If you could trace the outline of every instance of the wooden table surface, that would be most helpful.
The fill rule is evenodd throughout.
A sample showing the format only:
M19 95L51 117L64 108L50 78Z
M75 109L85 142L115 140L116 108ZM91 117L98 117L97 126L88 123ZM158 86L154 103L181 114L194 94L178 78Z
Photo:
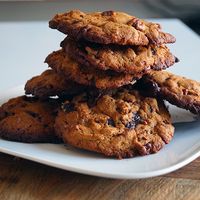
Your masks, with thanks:
M98 199L135 199L147 200L149 199L162 200L167 199L196 200L200 199L200 158L192 162L192 163L177 171L164 176L149 179L127 180L108 179L78 174L58 169L33 162L19 158L0 153L0 200L30 200L34 199L51 200L59 200L68 199L72 200L81 199L93 200Z

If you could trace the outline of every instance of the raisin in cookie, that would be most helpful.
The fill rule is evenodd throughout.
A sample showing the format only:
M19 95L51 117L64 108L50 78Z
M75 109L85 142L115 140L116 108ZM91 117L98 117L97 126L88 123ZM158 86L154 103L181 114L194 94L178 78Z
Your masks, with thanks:
M119 73L112 71L104 71L98 70L92 67L87 67L78 63L76 60L72 59L69 55L64 52L64 50L59 50L54 52L49 55L48 56L45 61L48 65L58 73L66 76L66 78L70 79L80 84L91 86L93 86L99 89L116 88L124 85L131 84L135 83L137 79L141 78L142 74L134 74L134 75Z
M133 90L120 89L116 92L100 96L96 99L96 103L91 106L88 102L87 94L85 94L78 96L71 101L68 101L64 103L56 119L55 125L55 129L59 136L67 143L79 148L101 153L107 156L111 156L120 158L131 157L138 155L145 155L157 152L166 144L169 143L173 136L174 131L174 127L172 126L170 116L163 102L155 99L141 96L138 92Z
M172 104L185 109L189 110L195 114L200 114L200 83L196 81L180 76L171 73L166 71L161 71L163 72L152 72L144 77L139 86L141 85L142 89L146 90L147 92L148 90L147 95L152 96L158 96L168 101Z
M51 96L56 96L63 97L70 95L74 95L79 93L84 90L84 86L83 86L65 78L65 77L58 74L52 70L45 70L41 75L37 76L34 77L27 81L26 85L25 86L25 90L26 94L31 94L42 99L45 99L50 97Z
M108 45L103 45L95 43L83 42L77 42L67 37L60 45L65 49L66 53L70 55L71 57L84 65L89 66L93 66L102 70L111 70L119 72L127 73L132 74L139 73L143 73L151 69L156 70L162 70L174 64L176 60L175 56L171 54L170 50L164 45L156 46L157 45L141 46L130 46Z
M37 98L31 97L21 96L16 98L11 99L6 103L3 104L0 108L0 137L10 140L15 141L31 143L34 142L52 142L54 143L59 141L54 131L54 126L55 118L57 111L59 105L57 101L52 99L50 100L41 102Z
M88 41L97 43L108 44L113 43L121 45L146 45L150 42L156 44L171 43L175 42L175 38L171 34L162 32L161 27L159 24L148 22L129 15L125 13L121 12L108 11L102 12L85 13L78 10L73 10L69 12L61 14L57 14L49 23L50 28L57 29L75 39L75 40L84 39Z

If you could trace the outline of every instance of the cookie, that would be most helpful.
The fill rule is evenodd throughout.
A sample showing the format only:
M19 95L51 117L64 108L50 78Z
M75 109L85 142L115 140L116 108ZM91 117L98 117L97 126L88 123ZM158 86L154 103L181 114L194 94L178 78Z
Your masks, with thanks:
M59 50L52 53L47 57L45 61L49 66L50 67L58 73L66 76L67 79L70 79L80 84L91 86L100 89L116 88L122 86L122 85L131 84L135 83L137 79L141 78L142 74L134 74L134 75L119 73L110 70L104 71L98 70L91 66L92 67L87 67L78 63L76 60L72 59L69 55L64 52L64 50Z
M176 75L166 71L163 71L159 72L152 72L146 76L145 77L142 81L141 83L143 88L144 89L148 91L148 95L158 96L168 101L172 104L185 109L189 110L194 113L196 114L200 114L200 83L196 81L188 79L184 77Z
M80 95L71 101L66 101L62 106L62 110L59 111L55 124L55 129L58 135L67 143L79 148L101 153L107 156L122 158L131 157L138 155L145 155L158 152L165 144L169 143L173 136L174 131L174 127L172 126L170 116L163 102L155 99L141 96L138 92L133 90L119 89L116 93L99 96L96 100L96 103L91 106L88 102L87 94Z
M65 77L60 75L56 73L52 70L45 70L41 75L37 76L34 77L27 81L26 85L25 86L25 90L26 94L31 94L42 99L45 99L50 97L51 96L55 96L64 97L74 95L79 93L82 91L84 91L84 86L83 86L65 78Z
M107 44L132 45L147 45L150 43L156 44L171 43L175 42L175 38L171 34L162 32L160 25L156 23L148 22L122 12L118 12L110 11L101 12L85 13L78 10L73 10L67 13L57 14L49 23L49 28L56 29L76 40L83 39L92 42L98 43Z
M16 98L11 99L0 107L0 137L6 139L13 141L26 142L26 143L41 142L47 142L56 143L59 141L55 133L54 128L55 117L57 113L57 110L59 105L57 101L53 99L46 101L40 101L36 98L32 97L21 96Z
M93 66L102 70L111 70L119 72L127 73L132 74L139 73L143 73L151 69L156 70L162 70L174 64L176 60L175 56L172 55L169 50L165 45L155 46L156 45L142 46L130 46L108 45L103 45L95 43L83 42L76 42L67 37L60 45L65 49L66 53L70 55L71 57L84 65L89 66Z

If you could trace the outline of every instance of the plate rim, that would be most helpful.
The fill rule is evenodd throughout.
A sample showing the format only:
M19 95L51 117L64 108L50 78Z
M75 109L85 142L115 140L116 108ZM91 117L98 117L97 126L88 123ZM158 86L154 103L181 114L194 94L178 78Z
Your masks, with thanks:
M81 167L74 167L68 166L61 164L57 164L53 162L47 160L43 160L39 158L34 158L25 154L15 152L11 150L8 150L4 148L0 147L0 152L11 155L15 156L28 160L42 164L60 169L64 170L78 173L88 175L96 176L105 178L120 179L143 179L155 177L167 174L183 167L190 163L194 160L200 156L200 147L198 147L195 151L195 153L184 159L180 162L173 165L172 166L163 168L159 170L149 171L151 172L146 172L140 173L142 172L130 173L124 173L120 172L120 174L112 173L100 172L96 172L92 170L81 169ZM1 138L0 141L2 140Z

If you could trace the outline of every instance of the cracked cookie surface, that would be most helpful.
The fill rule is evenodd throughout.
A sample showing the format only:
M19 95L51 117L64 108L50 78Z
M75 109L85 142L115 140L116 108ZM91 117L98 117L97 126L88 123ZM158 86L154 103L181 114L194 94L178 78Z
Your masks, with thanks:
M91 86L93 86L99 89L117 88L118 87L129 84L133 84L135 83L137 79L141 78L141 74L134 74L134 75L119 73L112 71L104 71L98 70L91 66L92 67L87 67L78 63L77 61L73 59L63 50L58 50L48 55L45 61L49 66L50 67L58 73L63 75L67 78L72 80L80 84Z
M102 45L93 43L85 42L77 42L67 37L62 43L61 41L61 46L65 49L66 53L70 55L74 59L86 66L93 66L102 70L111 70L119 72L127 73L131 74L138 73L144 73L152 69L155 70L162 70L167 68L175 63L176 59L175 57L165 45L155 46L157 45L141 46L130 46L108 45Z
M148 95L157 96L164 99L168 101L172 104L185 109L189 110L194 113L196 114L200 114L200 82L193 80L180 76L174 74L166 71L163 71L159 72L152 72L144 77L142 81L142 87L146 90L148 90Z
M57 110L59 105L57 101L52 99L50 100L41 102L37 98L31 97L22 96L11 99L0 107L0 137L10 140L15 141L31 143L36 142L47 142L56 143L59 141L55 133L54 128L55 117L57 113Z
M26 85L25 86L25 90L26 94L31 94L42 99L45 99L50 97L51 96L57 96L61 97L65 96L78 94L80 92L84 90L84 86L83 86L65 78L65 77L58 74L52 70L46 70L40 75L34 77L27 81Z
M66 13L61 14L57 14L49 23L50 28L57 29L67 35L76 40L84 39L88 41L93 42L105 44L110 44L112 43L122 45L147 45L150 43L157 44L171 43L175 42L175 38L171 34L162 32L160 25L156 23L148 22L122 12L109 11L101 12L85 13L78 10L73 10Z
M71 101L66 101L63 105L56 119L55 126L58 135L67 143L79 148L101 153L107 156L122 158L131 157L138 155L145 155L157 152L166 144L169 143L173 136L174 128L171 123L171 118L163 102L162 101L158 101L154 98L142 97L137 91L124 89L120 89L112 94L106 94L99 96L95 99L95 104L88 103L89 98L86 93L76 97Z

